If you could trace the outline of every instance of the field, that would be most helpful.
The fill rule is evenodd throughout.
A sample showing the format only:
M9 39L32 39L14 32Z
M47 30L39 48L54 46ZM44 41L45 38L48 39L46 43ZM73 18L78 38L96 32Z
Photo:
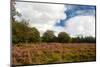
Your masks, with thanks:
M29 44L17 44L14 46L12 46L12 59L13 65L19 65L34 64L41 64L56 63L71 62L82 62L91 61L95 61L96 59L96 47L95 43L44 43L38 44L40 43L36 44L32 44L33 43Z

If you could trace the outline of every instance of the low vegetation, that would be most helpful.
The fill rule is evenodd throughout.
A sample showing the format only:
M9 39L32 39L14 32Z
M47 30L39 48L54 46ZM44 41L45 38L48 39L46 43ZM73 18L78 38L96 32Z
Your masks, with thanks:
M96 55L95 51L96 53L96 48L95 44L91 43L72 43L74 44L70 43L65 44L67 43L44 43L38 44L40 43L36 44L32 44L34 43L29 44L25 44L19 43L21 44L17 44L13 46L12 51L12 57L13 57L12 61L14 65L20 65L35 64L41 64L56 63L71 62L79 62L84 61L82 62L91 61L95 61L96 59Z

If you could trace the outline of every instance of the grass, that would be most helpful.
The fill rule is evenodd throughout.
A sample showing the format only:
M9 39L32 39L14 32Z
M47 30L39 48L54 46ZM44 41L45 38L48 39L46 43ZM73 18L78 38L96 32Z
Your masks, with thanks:
M12 63L16 65L20 65L31 64L41 64L56 63L71 62L82 62L91 61L95 61L96 59L96 47L94 43L48 43L34 44L30 43L32 44L18 44L13 46L12 49L12 58L13 56L12 61Z

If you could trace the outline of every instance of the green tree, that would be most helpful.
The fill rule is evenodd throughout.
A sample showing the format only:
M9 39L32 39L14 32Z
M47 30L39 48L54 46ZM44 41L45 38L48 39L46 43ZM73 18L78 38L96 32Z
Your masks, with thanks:
M69 35L65 32L60 32L58 35L58 42L65 43L71 42L70 41L71 39Z
M96 38L91 36L83 36L85 37L81 36L82 37L77 36L79 37L74 37L72 38L72 42L75 43L75 42L78 43L95 43L96 42Z
M83 38L83 42L90 43L96 43L96 38L91 36L87 36Z
M15 21L17 22L12 23L12 42L14 43L18 43L22 42L20 43L25 42L23 43L27 42L25 43L30 42L39 42L40 36L40 35L37 29L33 27L33 28L28 27L28 22L23 21L19 22Z
M20 16L22 15L16 10L15 6L16 2L17 1L13 0L11 2L11 11L12 25L12 42L15 43L25 42L23 43L28 42L39 42L40 40L40 34L37 29L33 27L33 28L28 27L29 24L28 21L24 20L19 21L21 22L15 21L14 15L15 16L21 17Z
M43 34L42 39L42 41L45 42L55 42L56 40L55 41L56 37L57 36L55 36L53 31L49 30L48 30Z
M34 43L39 42L40 42L40 34L38 30L34 27L32 28L31 29L28 36L29 38L29 42L36 42Z

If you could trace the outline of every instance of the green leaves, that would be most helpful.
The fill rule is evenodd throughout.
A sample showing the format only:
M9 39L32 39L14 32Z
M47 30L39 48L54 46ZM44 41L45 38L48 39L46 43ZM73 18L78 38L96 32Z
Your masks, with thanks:
M62 43L66 43L70 42L70 36L65 32L60 32L58 35L58 41Z
M42 39L42 41L45 42L55 42L55 40L56 36L55 36L53 31L48 30L43 34Z
M21 41L21 43L34 42L39 42L40 40L40 34L36 28L32 28L28 27L28 23L22 21L20 22L12 22L12 42L15 43L20 43Z

